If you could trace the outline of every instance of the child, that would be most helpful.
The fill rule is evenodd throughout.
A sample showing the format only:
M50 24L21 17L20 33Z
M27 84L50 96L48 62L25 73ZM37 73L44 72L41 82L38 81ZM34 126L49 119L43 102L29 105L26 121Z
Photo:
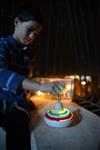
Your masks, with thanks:
M19 150L17 149L26 150L31 150L30 141L29 118L29 114L30 110L25 96L25 90L32 91L37 91L37 90L45 92L49 92L53 94L59 94L64 88L63 84L59 82L43 83L42 84L28 78L30 59L29 55L30 51L28 49L29 45L34 42L36 38L41 32L43 28L43 20L40 14L40 11L35 7L30 6L25 6L20 9L16 15L14 19L14 29L13 34L7 37L2 37L0 40L0 126L2 126L6 131L6 144L7 150Z

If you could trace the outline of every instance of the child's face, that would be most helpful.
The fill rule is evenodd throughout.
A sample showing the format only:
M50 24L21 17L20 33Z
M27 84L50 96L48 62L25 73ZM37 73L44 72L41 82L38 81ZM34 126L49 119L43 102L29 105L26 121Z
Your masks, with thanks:
M25 45L28 45L32 43L40 33L41 32L43 27L42 26L42 25L35 21L28 21L22 22L17 18L15 21L15 30L13 35L16 39L16 40Z

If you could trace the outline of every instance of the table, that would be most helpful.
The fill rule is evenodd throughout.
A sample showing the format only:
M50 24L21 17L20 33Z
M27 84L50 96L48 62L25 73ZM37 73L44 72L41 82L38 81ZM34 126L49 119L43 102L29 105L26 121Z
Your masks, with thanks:
M34 102L38 101L37 104L39 107L36 111L31 114L31 118L32 132L34 133L35 139L37 145L37 149L40 150L91 150L100 150L100 117L87 110L73 102L68 102L67 100L63 100L62 102L64 106L72 112L74 113L74 120L71 126L70 127L62 128L58 128L47 126L44 120L44 115L47 110L52 108L53 106L54 108L55 101L49 100L45 102L45 101L41 99L42 100L33 100Z

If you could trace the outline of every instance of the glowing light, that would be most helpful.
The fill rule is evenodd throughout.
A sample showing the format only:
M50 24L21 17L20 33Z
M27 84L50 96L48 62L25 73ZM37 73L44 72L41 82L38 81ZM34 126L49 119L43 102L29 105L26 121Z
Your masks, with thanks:
M86 80L88 81L92 81L92 80L91 76L86 76Z
M69 110L68 110L64 108L60 110L59 108L59 110L55 108L48 111L48 113L52 114L50 115L59 116L68 116L69 114ZM55 110L58 110L58 113L55 113ZM54 110L54 111L53 112L53 110Z
M75 75L75 79L78 79L79 81L80 77L79 75Z
M83 85L86 85L86 82L85 81L81 81L82 86Z
M70 90L71 88L71 84L67 84L66 87L67 90Z
M36 94L38 96L43 96L43 93L41 91L37 91Z
M70 114L69 118L62 120L59 121L61 122L65 120L66 121L73 119L74 115L75 114L71 113Z
M47 112L45 115L49 120L56 121L65 121L69 120L73 118L73 114L71 113L69 113L69 115L63 118L56 118L52 116L49 116Z
M73 117L73 113L69 113L69 115L63 118L56 118L52 116L49 116L49 115L46 111L45 116L46 118L52 121L60 121L61 122L71 120Z

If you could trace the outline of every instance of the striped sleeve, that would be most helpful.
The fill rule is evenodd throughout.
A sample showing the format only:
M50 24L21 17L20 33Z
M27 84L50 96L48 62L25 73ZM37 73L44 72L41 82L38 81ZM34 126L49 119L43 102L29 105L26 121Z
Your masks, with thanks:
M9 91L16 93L18 88L20 84L26 77L17 73L12 71L13 70L7 70L9 69L5 68L4 62L5 58L4 59L5 55L5 52L4 54L5 49L5 45L3 41L0 39L0 88L4 90Z

